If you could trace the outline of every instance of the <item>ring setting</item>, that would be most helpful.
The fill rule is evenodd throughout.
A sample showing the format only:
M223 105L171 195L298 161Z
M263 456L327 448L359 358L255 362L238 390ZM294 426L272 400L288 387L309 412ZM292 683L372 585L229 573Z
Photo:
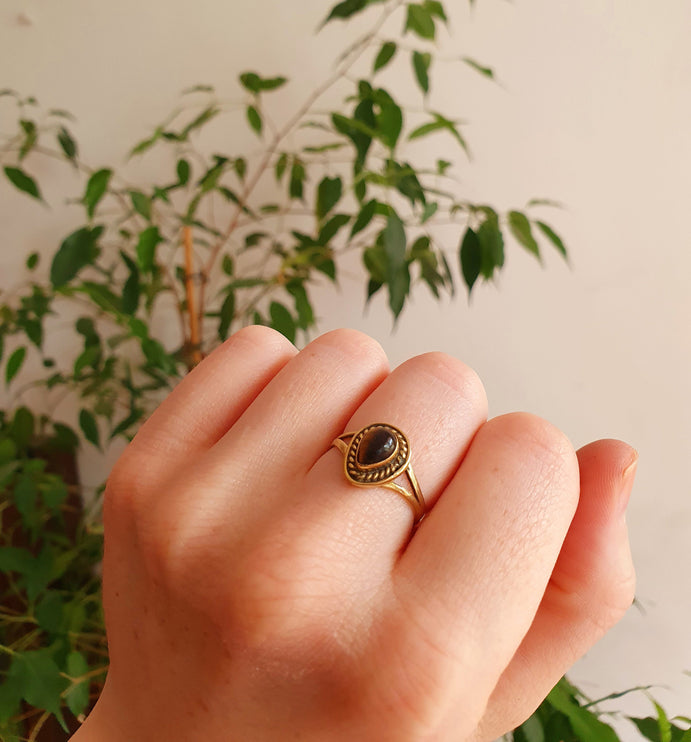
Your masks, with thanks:
M406 435L399 428L387 423L373 423L354 433L346 433L335 439L333 443L344 455L344 472L347 480L355 486L364 487L384 487L392 490L403 497L413 508L416 526L422 519L426 511L425 502L413 470L411 460L411 448ZM403 475L407 476L412 491L403 487L394 481Z

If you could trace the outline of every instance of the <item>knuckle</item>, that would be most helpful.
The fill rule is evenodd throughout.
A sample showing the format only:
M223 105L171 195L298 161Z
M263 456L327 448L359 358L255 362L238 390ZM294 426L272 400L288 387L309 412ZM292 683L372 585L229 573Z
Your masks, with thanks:
M110 520L121 517L131 517L135 515L137 510L137 505L144 493L144 477L141 473L146 472L146 467L140 456L132 450L131 445L122 454L112 469L108 477L104 498L104 519L107 525Z
M314 347L322 346L335 349L346 357L368 363L375 366L388 366L388 359L381 345L374 339L368 335L357 330L342 328L326 332L310 344Z
M226 340L221 346L224 350L232 349L239 345L247 345L254 349L269 350L273 350L277 352L282 352L288 349L294 349L293 345L286 337L276 330L269 327L258 325L250 325L237 331Z
M635 599L636 576L630 560L627 566L619 569L617 574L604 585L590 607L586 614L594 625L598 634L602 636L617 623L618 623L631 607Z
M529 465L537 466L544 479L562 482L577 493L579 477L578 463L576 453L568 437L558 428L544 419L529 413L520 412L503 415L490 421L487 425L489 431L495 433L507 446L517 446L520 457Z
M481 410L486 418L488 405L486 392L483 384L478 374L470 367L458 359L441 352L429 352L416 357L407 362L418 371L449 387L453 393L467 401L473 409Z

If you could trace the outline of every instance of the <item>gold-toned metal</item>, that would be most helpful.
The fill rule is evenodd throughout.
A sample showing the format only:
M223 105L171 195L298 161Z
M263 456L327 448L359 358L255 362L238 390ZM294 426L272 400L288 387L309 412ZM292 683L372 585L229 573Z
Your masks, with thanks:
M394 426L386 423L373 423L355 432L345 433L334 440L332 444L344 454L344 472L347 480L356 486L363 487L384 487L395 492L404 498L413 509L415 526L419 523L426 513L426 504L412 466L410 445L404 433ZM359 456L360 445L371 433L387 436L395 443L394 450L379 461L363 462ZM403 475L407 476L412 492L394 481Z

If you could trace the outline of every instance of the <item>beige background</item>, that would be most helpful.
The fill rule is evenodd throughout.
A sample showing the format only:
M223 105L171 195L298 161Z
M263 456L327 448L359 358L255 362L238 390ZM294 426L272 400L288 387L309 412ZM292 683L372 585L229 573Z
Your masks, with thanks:
M513 244L508 249L507 269L496 287L480 287L470 306L463 295L437 306L422 288L394 331L383 303L376 303L363 315L363 291L355 260L337 295L327 285L317 291L321 330L343 325L360 328L380 339L394 363L428 349L440 349L463 358L483 376L494 414L521 408L537 412L563 428L578 446L596 437L622 437L638 447L642 460L629 514L641 604L571 673L594 697L643 683L664 686L654 691L673 712L691 715L691 639L691 473L691 339L691 248L687 218L691 193L691 51L688 44L691 7L685 0L583 0L577 3L552 0L479 0L473 21L461 0L454 0L453 38L445 43L445 53L468 54L495 66L502 84L498 87L452 65L440 70L432 101L470 120L466 132L474 151L474 163L461 171L464 194L507 208L520 207L532 196L555 196L569 206L565 213L545 214L569 240L572 268L548 252L545 270ZM285 73L296 81L278 103L291 111L325 74L324 56L341 47L343 28L329 29L316 39L310 35L330 4L311 0L295 3L272 0L245 2L158 0L101 3L85 0L0 0L0 87L9 86L76 113L84 157L95 165L116 161L168 111L182 87L200 82L214 83L225 95L236 95L236 73L250 67L267 74ZM3 186L0 192L0 282L6 287L21 277L24 254L63 237L79 213L43 210ZM64 171L36 164L47 193L64 192ZM87 475L98 481L104 465L90 453L83 458ZM617 706L647 712L647 701L641 698L618 701ZM449 252L454 257L459 237L449 234Z

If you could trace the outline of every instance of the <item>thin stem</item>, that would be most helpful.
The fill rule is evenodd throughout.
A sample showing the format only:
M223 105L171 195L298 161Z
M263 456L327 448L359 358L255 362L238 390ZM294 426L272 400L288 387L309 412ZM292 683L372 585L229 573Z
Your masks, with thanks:
M194 366L202 361L202 355L199 342L199 318L196 309L196 301L194 281L194 270L192 240L192 228L186 225L183 229L183 240L185 256L186 286L187 307L189 320L190 340L192 351L192 361Z
M213 248L202 270L202 280L200 296L200 311L204 311L205 285L220 251L237 227L245 205L267 169L281 142L289 135L318 99L323 95L337 82L345 76L368 47L371 40L375 38L389 17L403 4L404 0L397 0L394 4L385 10L373 30L354 43L345 53L333 74L324 81L307 99L297 112L273 138L253 176L247 181L233 215L223 237Z

